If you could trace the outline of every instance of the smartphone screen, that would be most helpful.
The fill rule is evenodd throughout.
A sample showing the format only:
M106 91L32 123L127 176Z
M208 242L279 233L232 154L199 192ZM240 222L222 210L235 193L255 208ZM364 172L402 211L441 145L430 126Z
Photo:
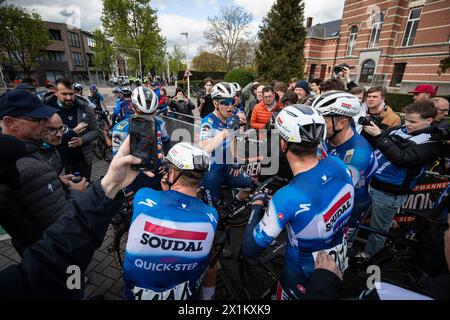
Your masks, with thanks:
M131 154L143 160L140 164L131 166L133 170L142 171L152 171L156 170L157 160L157 141L156 118L153 116L132 116L130 120L130 140Z

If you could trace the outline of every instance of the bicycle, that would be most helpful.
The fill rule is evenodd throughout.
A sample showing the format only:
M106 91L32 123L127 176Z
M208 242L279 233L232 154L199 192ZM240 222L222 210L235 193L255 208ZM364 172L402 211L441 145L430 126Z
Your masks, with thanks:
M432 238L436 234L443 233L448 227L447 221L442 214L445 209L449 207L450 184L441 194L432 209L420 210L402 210L401 213L414 216L414 221L404 225L396 232L387 232L365 225L358 226L358 230L363 230L369 233L375 233L387 238L385 246L367 260L358 256L359 250L352 248L349 252L350 270L362 279L366 279L372 274L368 273L369 267L375 265L380 268L383 279L391 283L401 286L405 286L409 289L418 292L423 293L429 281L435 276L442 272L448 272L442 247ZM441 176L446 180L450 176Z
M100 131L99 137L93 141L93 150L96 157L100 160L104 160L109 163L112 159L112 139L111 126L108 120L109 111L105 110L105 111L98 112L99 131Z

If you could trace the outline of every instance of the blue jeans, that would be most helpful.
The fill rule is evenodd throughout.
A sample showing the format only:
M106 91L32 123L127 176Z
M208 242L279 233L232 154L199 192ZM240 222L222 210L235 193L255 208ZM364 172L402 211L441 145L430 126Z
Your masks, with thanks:
M239 175L235 177L230 174L232 169L232 165L223 165L218 168L207 172L203 175L202 186L207 190L208 190L211 197L212 203L215 205L220 198L220 187L223 185L234 188L244 188L251 187L253 183L251 177L244 173L240 173Z
M400 207L406 202L408 195L398 195L385 192L379 190L371 187L369 187L369 193L372 199L372 213L370 223L370 227L376 228L388 232L394 217ZM365 251L372 255L382 249L385 243L386 238L371 232L365 247Z

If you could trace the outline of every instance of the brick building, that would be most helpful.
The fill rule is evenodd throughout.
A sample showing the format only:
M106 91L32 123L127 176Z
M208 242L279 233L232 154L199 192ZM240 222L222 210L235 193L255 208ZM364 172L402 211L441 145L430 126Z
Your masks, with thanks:
M385 1L365 0L345 0L342 19L312 26L312 19L308 17L307 26L307 38L305 46L306 75L309 79L316 78L330 78L334 66L343 62L356 67L351 70L351 78L361 85L366 87L381 85L385 87L391 92L408 92L420 83L427 83L439 86L438 94L450 94L450 72L438 75L440 61L450 55L450 0L389 0Z
M38 65L32 75L42 86L46 80L53 82L58 78L63 77L71 78L73 82L92 82L99 83L109 79L110 76L101 71L97 71L93 64L94 50L95 42L91 33L68 25L64 23L49 22L45 21L45 25L48 29L50 37L50 44L44 49L45 53L38 62ZM23 77L20 71L13 69L6 65L3 65L5 77L8 82L15 79L19 79ZM126 69L125 58L122 53L118 58L117 65L117 75L126 74Z

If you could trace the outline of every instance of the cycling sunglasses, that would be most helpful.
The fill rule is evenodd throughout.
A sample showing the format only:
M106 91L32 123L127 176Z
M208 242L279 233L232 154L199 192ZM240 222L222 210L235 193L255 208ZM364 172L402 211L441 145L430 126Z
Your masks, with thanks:
M228 99L220 99L219 102L220 105L229 106L233 105L235 101L234 99L230 98Z

